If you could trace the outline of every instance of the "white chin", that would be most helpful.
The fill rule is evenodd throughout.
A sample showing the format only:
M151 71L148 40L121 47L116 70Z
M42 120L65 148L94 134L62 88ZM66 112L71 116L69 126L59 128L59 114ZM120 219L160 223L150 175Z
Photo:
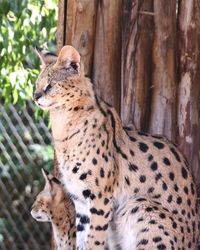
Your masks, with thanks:
M33 218L37 221L42 222L48 222L49 220L46 214L43 214L39 212L39 213L32 211L31 210L31 214Z
M40 101L40 98L37 102L37 105L41 108L45 110L51 108L49 107L53 106L53 103L47 100L43 100L41 99Z

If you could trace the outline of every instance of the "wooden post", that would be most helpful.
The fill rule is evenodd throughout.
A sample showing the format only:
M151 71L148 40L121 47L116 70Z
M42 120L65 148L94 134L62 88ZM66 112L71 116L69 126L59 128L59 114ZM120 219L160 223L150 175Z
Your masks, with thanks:
M189 161L192 167L194 178L199 190L198 189L200 195L200 155L199 151L200 143L200 53L199 55L200 47L200 9L197 1L192 1L182 0L179 5L178 18L178 22L179 34L178 38L179 46L179 77L178 100L178 141L181 150L185 155Z
M150 102L151 69L152 61L151 59L152 55L153 22L153 1L151 0L142 1L138 0L133 1L125 0L123 3L123 17L122 40L122 78L121 82L122 86L121 103L121 116L124 124L134 123L137 129L147 130L148 126L148 122Z
M96 22L97 6L98 0L78 0L76 1L72 0L68 0L67 13L67 19L65 37L65 44L71 45L75 47L79 52L83 61L86 75L91 76L92 67L93 59L93 55L95 35Z
M104 0L100 0L98 6L97 21L96 28L95 45L94 52L93 75L93 81L95 85L96 92L106 101L111 104L119 111L120 99L120 81L121 57L120 53L121 49L121 24L122 4L122 0L112 1Z
M165 134L168 138L173 139L175 138L176 126L176 90L177 86L176 81L176 16L176 1L172 0L154 0L154 14L155 32L153 46L153 76L152 89L151 106L150 129L150 133L160 134Z

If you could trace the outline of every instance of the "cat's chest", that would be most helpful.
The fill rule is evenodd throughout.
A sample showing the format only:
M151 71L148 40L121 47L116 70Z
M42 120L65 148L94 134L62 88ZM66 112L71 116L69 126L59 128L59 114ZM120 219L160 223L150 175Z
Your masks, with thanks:
M73 196L74 199L82 199L83 197L83 191L86 185L84 182L80 181L80 177L83 172L83 168L84 168L83 164L78 161L73 161L62 159L58 159L58 165L60 178L62 183L63 183L64 187L68 193Z

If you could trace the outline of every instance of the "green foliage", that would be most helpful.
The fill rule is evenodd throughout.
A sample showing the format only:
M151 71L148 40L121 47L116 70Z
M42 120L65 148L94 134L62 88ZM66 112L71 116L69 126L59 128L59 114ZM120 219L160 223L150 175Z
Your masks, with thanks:
M55 37L57 17L57 0L44 0L40 1L34 0L0 0L0 25L1 29L0 42L0 72L1 76L0 81L0 95L6 103L13 103L24 104L26 99L32 99L33 90L37 76L39 72L39 61L34 51L35 45L46 47L53 49L55 42Z

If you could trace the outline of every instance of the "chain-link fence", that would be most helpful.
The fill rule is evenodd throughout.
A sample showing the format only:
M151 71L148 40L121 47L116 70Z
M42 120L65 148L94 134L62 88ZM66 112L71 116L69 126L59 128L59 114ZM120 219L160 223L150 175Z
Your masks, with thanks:
M10 105L6 107L0 104L0 249L4 250L21 249L42 249L40 250L50 249L50 225L47 223L38 223L30 216L30 209L36 195L43 187L43 181L41 171L42 167L48 170L52 169L53 161L53 149L51 137L47 124L48 122L38 117L36 120L34 115L35 105L28 101L26 108Z

